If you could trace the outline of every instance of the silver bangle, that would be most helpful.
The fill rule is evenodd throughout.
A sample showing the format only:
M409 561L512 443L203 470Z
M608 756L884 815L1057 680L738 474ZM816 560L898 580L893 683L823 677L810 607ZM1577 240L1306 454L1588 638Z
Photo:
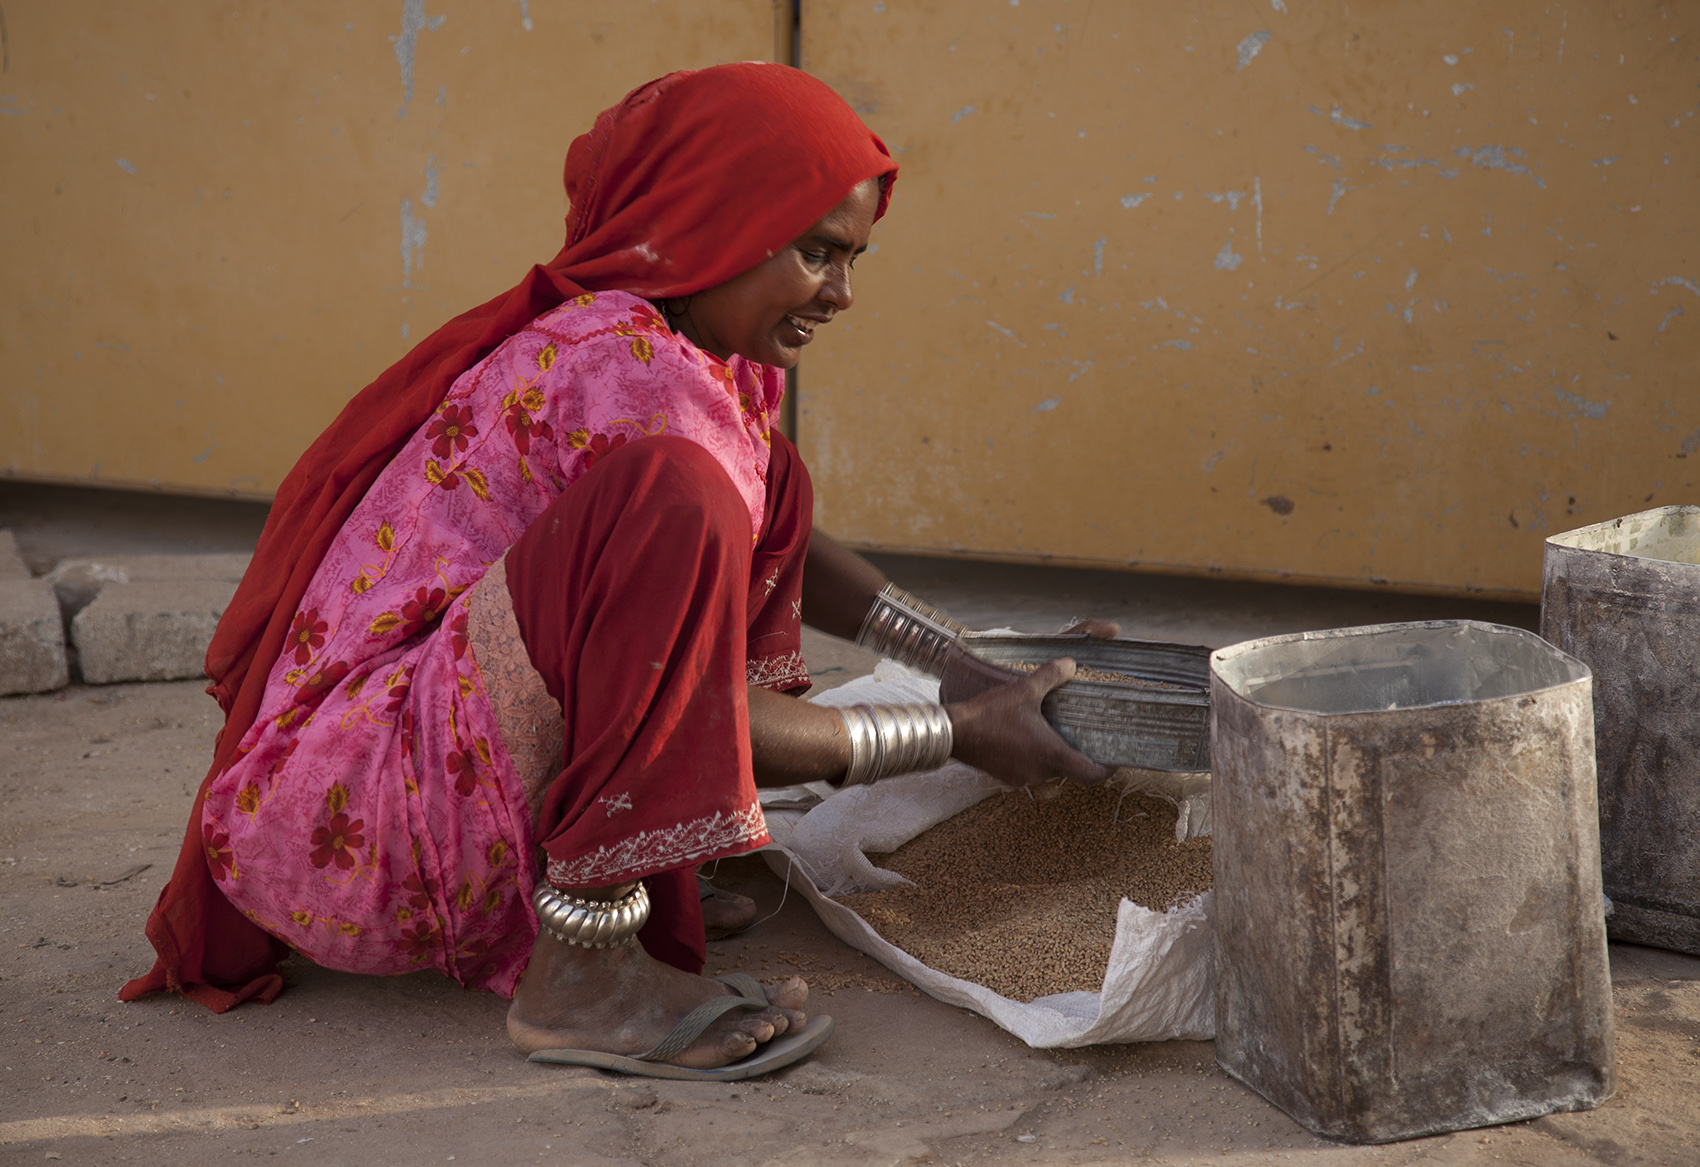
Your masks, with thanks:
M892 775L935 769L948 762L954 742L950 719L942 705L858 705L839 709L850 745L851 759L840 786L867 784Z
M557 939L571 945L592 948L608 948L630 942L644 925L650 915L650 901L644 885L640 881L631 892L615 901L589 901L565 894L545 883L538 883L532 898L540 927Z
M855 641L858 645L935 676L941 675L944 662L956 646L957 638L968 628L893 584L888 583L880 592L864 620Z

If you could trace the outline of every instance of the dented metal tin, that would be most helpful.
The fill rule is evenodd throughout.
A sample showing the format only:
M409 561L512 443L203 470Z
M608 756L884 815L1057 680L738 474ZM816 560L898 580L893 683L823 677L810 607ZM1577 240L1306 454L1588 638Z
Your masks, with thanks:
M1217 1060L1222 1067L1318 1134L1355 1142L1383 1142L1597 1106L1615 1090L1615 1048L1598 857L1590 679L1587 667L1523 630L1467 620L1329 630L1255 640L1218 651L1211 658L1215 923L1217 934Z
M1045 697L1041 711L1069 745L1102 764L1177 772L1200 772L1210 769L1208 718L1208 648L1119 638L1108 639L1076 635L1039 636L1009 633L965 633L958 643L971 654L991 664L1042 663L1065 656L1084 666L1126 674L1151 687L1077 679L1066 682Z
M1604 890L1615 906L1606 924L1612 938L1700 955L1700 506L1667 506L1552 536L1545 543L1541 629L1548 640L1587 663L1593 671Z

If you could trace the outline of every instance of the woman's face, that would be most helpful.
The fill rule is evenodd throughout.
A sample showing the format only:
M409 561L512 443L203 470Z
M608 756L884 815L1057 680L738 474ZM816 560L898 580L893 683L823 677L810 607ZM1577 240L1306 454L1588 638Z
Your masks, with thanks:
M736 353L750 360L789 369L796 364L801 348L810 342L816 328L852 306L851 271L855 258L867 248L880 193L878 180L870 179L858 185L836 206L798 238L759 265L722 284L691 296L683 309L670 315L671 325L701 349L724 359Z

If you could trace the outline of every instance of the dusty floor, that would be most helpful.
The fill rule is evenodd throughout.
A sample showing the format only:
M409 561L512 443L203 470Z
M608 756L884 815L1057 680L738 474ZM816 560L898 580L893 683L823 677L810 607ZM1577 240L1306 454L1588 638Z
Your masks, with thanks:
M217 723L217 710L195 682L75 688L0 705L0 1163L232 1163L237 1155L288 1156L300 1162L643 1163L663 1167L758 1164L1199 1163L1700 1164L1700 961L1644 948L1613 947L1621 1089L1601 1110L1375 1148L1319 1141L1215 1068L1209 1043L1174 1043L1034 1052L980 1018L919 995L834 939L753 859L723 865L719 878L777 913L742 938L710 946L713 965L771 975L798 970L818 985L813 1009L836 1017L838 1033L813 1059L767 1080L731 1085L639 1082L523 1062L506 1043L502 1000L461 990L434 974L385 979L346 976L296 962L281 1000L216 1016L167 996L121 1006L115 989L152 961L140 924L168 874ZM1219 643L1291 628L1472 613L1527 625L1533 609L1078 573L887 560L893 575L973 621L1047 630L1085 612L1123 618L1129 634ZM808 656L826 685L866 671L868 657L838 642L812 638Z

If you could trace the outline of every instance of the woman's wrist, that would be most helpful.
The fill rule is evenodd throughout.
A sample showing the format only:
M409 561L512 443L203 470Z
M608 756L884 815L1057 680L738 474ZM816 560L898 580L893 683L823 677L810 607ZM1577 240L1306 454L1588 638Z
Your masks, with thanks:
M856 637L858 645L934 676L942 676L947 662L959 649L958 638L967 630L965 626L894 584L886 583L868 610Z
M850 747L850 761L838 785L862 785L895 775L937 769L949 761L955 743L951 718L942 705L919 704L915 705L859 705L838 709Z

